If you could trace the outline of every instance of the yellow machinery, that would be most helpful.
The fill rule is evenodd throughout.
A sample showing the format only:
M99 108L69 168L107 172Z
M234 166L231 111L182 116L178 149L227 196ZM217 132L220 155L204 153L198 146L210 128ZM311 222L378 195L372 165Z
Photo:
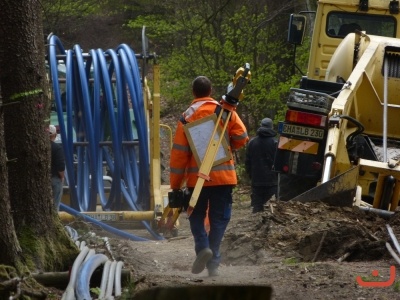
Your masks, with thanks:
M294 199L302 201L323 200L335 205L364 205L380 211L394 211L398 205L400 189L400 176L399 155L390 154L388 150L400 146L400 127L397 119L400 114L400 20L398 1L365 0L320 0L318 4L312 38L307 76L303 76L299 88L292 88L287 103L288 107L284 121L278 124L280 136L275 164L275 168L280 174L279 197L284 200ZM307 18L302 14L291 15L288 40L298 46L302 43Z

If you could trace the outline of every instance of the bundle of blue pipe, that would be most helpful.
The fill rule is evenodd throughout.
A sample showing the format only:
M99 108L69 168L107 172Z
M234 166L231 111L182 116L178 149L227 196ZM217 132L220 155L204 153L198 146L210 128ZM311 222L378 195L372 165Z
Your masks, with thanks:
M79 45L75 45L73 49L65 50L59 38L53 34L49 40L49 48L48 59L60 132L66 163L66 179L70 193L70 207L78 212L96 211L98 197L103 211L133 210L138 212L150 208L148 131L146 119L140 74L134 51L127 44L121 44L114 50L92 49L85 55ZM61 62L66 67L65 78L65 104L62 100L58 67ZM106 197L103 178L106 175L112 178L109 198ZM136 130L137 140L134 140L134 126ZM150 230L148 224L143 221L146 227ZM134 118L130 117L132 110ZM102 174L106 168L107 174Z

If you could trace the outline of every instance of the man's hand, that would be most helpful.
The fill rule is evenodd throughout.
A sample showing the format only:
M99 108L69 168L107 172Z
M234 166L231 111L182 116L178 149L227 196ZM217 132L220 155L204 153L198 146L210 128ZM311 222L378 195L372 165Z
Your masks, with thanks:
M183 206L183 201L184 195L183 190L179 189L174 189L173 191L168 193L169 207L172 208L182 208Z

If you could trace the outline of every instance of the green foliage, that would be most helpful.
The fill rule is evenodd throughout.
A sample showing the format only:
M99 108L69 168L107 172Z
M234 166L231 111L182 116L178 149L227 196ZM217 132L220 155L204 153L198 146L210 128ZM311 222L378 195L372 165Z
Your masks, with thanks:
M283 262L283 264L288 265L294 265L298 263L299 262L297 258L295 257L288 257L290 258L285 258Z
M125 300L132 299L132 294L133 296L136 287L135 283L133 281L129 281L124 284L124 290L120 298L118 299Z
M376 278L374 276L370 275L368 276L361 276L361 280L365 282L372 282L376 281Z
M61 1L57 0L46 0L42 2L45 13L45 15L53 14L54 15L61 15L64 17L68 16L83 17L92 15L98 13L104 3L94 0L65 0Z
M149 39L157 45L163 45L162 53L166 52L165 46L169 51L173 48L173 44L170 44L172 37L178 32L180 28L179 24L176 24L167 19L162 19L162 16L156 15L141 15L136 18L127 22L127 27L134 29L139 29L141 30L143 26L145 26L150 29L146 32ZM169 43L171 48L168 47ZM159 51L155 51L159 54Z
M261 119L266 116L274 118L283 112L288 92L294 81L293 76L293 48L286 43L287 29L287 22L290 14L290 10L285 10L283 5L272 1L247 1L230 3L227 7L224 2L216 1L180 1L176 0L165 3L158 3L158 9L155 13L143 14L134 19L129 21L127 26L133 29L138 29L145 25L147 33L157 54L161 56L159 61L162 68L162 94L167 99L168 105L175 108L180 107L184 108L192 99L190 88L191 81L197 76L202 75L208 76L212 80L214 88L213 98L218 99L226 93L226 88L237 69L247 63L251 66L251 84L245 88L245 98L241 104L241 114L246 116L247 126L255 130ZM296 64L302 66L306 65L303 55L296 58ZM288 12L279 14L274 11L280 11Z
M240 163L235 165L236 167L236 171L238 179L238 183L241 185L249 185L251 184L251 180L250 179L246 172L244 163Z
M90 292L98 296L101 294L101 289L98 287L94 287L96 288L90 288Z
M59 296L50 292L47 296L48 299L57 299L58 297Z
M190 87L193 79L200 75L208 76L213 82L213 97L218 99L226 93L227 86L238 68L249 62L251 69L251 83L245 89L245 98L238 109L249 131L255 131L261 119L267 116L277 121L282 119L287 97L290 87L298 85L301 74L294 66L294 61L299 69L305 72L307 67L309 38L303 46L298 46L295 61L293 57L294 47L286 43L288 20L294 6L271 0L252 1L250 0L238 1L204 0L206 1L184 0L155 1L141 0L133 2L122 0L113 1L107 0L72 1L68 0L61 1L47 0L44 3L45 12L56 22L60 22L58 17L70 16L78 21L80 16L108 15L123 12L123 16L131 16L125 23L125 29L131 30L133 36L140 36L142 28L146 25L146 34L149 40L149 50L157 54L158 62L161 66L161 93L166 104L162 111L173 109L184 109L192 99ZM74 30L68 27L64 29L70 33ZM52 25L47 31L52 31Z
M396 292L400 292L400 281L396 281L393 286L394 291Z

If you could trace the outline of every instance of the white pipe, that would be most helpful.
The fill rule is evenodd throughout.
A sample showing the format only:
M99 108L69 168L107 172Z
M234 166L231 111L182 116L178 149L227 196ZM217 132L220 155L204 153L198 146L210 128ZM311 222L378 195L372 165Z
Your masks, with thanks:
M75 300L75 295L74 291L77 273L84 259L89 251L89 248L85 246L81 251L75 260L73 264L73 266L71 270L70 279L67 287L64 293L63 292L62 300Z
M82 263L85 263L89 258L95 254L95 250L94 249L90 249L88 253L85 258L84 262Z
M80 250L80 253L74 262L71 272L69 283L62 297L62 300L91 299L90 294L89 285L91 275L98 266L105 261L101 282L99 299L115 299L112 297L113 285L115 290L115 296L122 296L121 279L123 265L123 261L109 261L105 255L101 254L95 254L95 250L91 249L86 245L86 241L80 241L76 240L75 243ZM110 254L112 257L111 249L108 238L106 237L103 239ZM75 298L75 293L76 295L79 298ZM91 273L87 276L89 271Z
M75 293L78 300L81 299L89 300L92 299L90 293L90 279L93 273L97 267L104 263L108 260L107 256L103 254L95 254L90 257L87 261L83 263L78 273L76 286L75 289Z
M396 254L394 250L392 249L391 245L387 242L385 243L386 247L392 256L400 266L400 259Z
M86 241L81 241L80 246L81 251L83 248L84 247L86 246Z
M123 263L122 261L118 261L116 268L115 275L115 283L114 296L120 296L122 295L121 280L121 275L122 271Z
M107 299L112 296L113 287L114 281L115 273L117 262L115 261L114 260L111 264L110 271L109 273L107 286L106 293L106 299Z
M400 254L400 246L398 241L390 225L388 224L386 224L386 226L388 230L390 236L393 242L398 253Z
M384 100L383 121L383 162L388 162L387 153L387 122L388 98L388 59L389 58L385 57L384 62Z
M101 282L100 288L100 292L99 299L103 299L106 293L106 289L107 285L108 277L110 269L111 262L109 259L105 264L103 270Z
M76 242L79 237L79 235L76 230L71 227L67 225L65 226L64 227L73 241Z

